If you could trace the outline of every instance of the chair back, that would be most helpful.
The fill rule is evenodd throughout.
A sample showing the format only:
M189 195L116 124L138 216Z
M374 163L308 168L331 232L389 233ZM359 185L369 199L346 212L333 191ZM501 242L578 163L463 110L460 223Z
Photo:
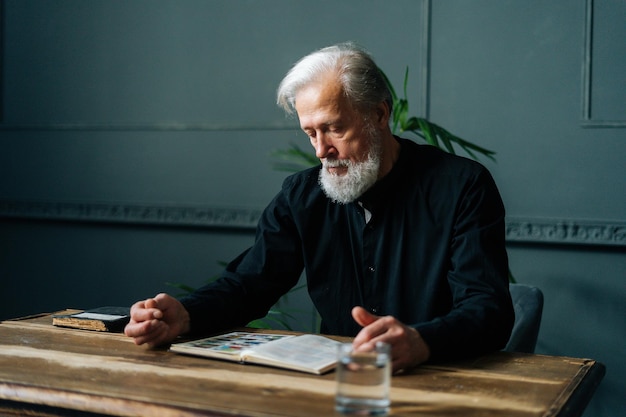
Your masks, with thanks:
M543 293L539 288L521 284L514 284L509 284L515 315L515 319L514 324L510 338L504 350L514 352L519 352L534 353L541 321L543 306Z

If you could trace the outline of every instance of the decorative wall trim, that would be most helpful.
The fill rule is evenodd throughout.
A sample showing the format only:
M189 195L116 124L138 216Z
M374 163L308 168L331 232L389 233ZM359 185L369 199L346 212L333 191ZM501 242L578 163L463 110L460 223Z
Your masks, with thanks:
M105 223L186 227L228 228L253 230L261 214L261 210L244 208L229 208L205 206L164 205L144 204L118 203L64 202L38 201L14 201L0 200L0 218L12 218L42 220Z
M62 202L38 201L18 201L0 200L0 218L101 223L109 223L177 227L189 227L235 229L253 231L261 214L262 209L203 206L165 205L120 203ZM626 222L591 221L567 219L517 218L507 218L506 227L506 238L508 242L514 242L538 244L570 244L616 246L626 247Z
M585 11L583 37L582 72L582 127L593 128L621 128L626 127L626 120L601 120L592 118L592 114L593 62L593 42L594 16L594 0L586 0L585 5Z
M421 4L421 20L419 23L421 31L418 48L418 53L420 61L416 66L418 73L419 92L417 102L417 110L421 117L429 119L430 87L430 55L431 33L431 0L423 0Z
M149 124L102 124L80 123L32 124L0 124L0 131L123 131L127 132L142 131L259 131L282 130L290 130L299 129L295 118L288 119L284 122L276 122L263 124L227 123L194 123L172 122L160 122Z
M551 244L573 244L596 245L626 246L626 222L589 221L585 220L575 220L571 219L565 220L533 218L532 219L508 218L506 222L506 238L508 242L517 242Z

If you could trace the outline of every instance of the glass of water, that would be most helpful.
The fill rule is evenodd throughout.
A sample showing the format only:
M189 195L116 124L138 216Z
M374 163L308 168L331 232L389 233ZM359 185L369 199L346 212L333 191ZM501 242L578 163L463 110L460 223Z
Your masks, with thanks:
M354 351L351 343L341 344L338 348L338 364L336 374L337 383L336 404L336 410L345 414L370 415L386 415L389 410L390 401L389 396L391 372L390 357L390 344L378 342L372 351Z

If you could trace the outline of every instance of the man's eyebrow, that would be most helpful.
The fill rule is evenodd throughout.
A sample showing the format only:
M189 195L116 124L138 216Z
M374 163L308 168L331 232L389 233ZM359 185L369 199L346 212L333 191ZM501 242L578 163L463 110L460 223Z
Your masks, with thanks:
M338 119L336 120L327 121L320 123L320 127L323 127L327 128L333 126L341 126L342 122ZM310 126L306 125L308 126L301 126L301 129L305 131L308 130L315 130L315 126Z
M323 123L323 126L327 127L334 126L339 126L343 124L341 120L342 119L337 119L333 120L327 121Z

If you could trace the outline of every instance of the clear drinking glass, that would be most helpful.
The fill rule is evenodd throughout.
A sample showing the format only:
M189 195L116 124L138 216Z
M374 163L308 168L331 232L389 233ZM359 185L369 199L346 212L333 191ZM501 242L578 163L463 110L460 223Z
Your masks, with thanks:
M378 342L373 350L364 352L360 351L354 351L351 343L341 344L338 349L338 364L336 372L337 387L336 400L336 411L347 414L370 415L386 415L389 410L390 401L389 396L391 374L390 355L390 345Z

